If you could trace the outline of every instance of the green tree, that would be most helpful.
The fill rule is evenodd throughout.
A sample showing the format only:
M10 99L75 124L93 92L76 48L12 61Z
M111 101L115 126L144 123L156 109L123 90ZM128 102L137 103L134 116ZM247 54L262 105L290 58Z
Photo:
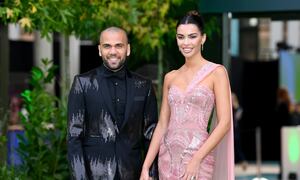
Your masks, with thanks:
M3 22L11 22L18 23L29 32L37 28L41 32L42 36L48 37L48 34L52 32L58 32L63 34L65 38L65 43L68 44L68 36L72 34L83 39L97 39L100 31L104 26L115 25L123 27L134 37L134 41L138 44L140 56L150 60L150 55L157 54L159 86L157 90L160 90L163 70L163 47L165 44L165 36L171 36L175 34L175 21L168 13L171 7L175 7L180 5L183 0L148 0L144 1L132 0L127 1L115 0L87 0L75 1L65 0L61 1L57 0L21 0L10 1L6 0L4 6L0 8L0 17ZM66 79L69 77L69 69L64 69L65 75L62 75L63 82L61 83L63 95L65 95L69 89L70 79ZM66 58L62 60L62 67L68 67L69 60L68 56L68 45L64 52ZM161 97L159 92L158 97Z
M31 79L30 83L32 87L32 90L25 90L21 95L24 101L25 107L27 113L21 115L22 123L25 128L25 137L19 137L21 140L19 151L24 161L21 171L25 173L29 179L34 179L38 180L43 179L66 179L69 177L68 166L66 156L67 151L66 144L66 108L60 99L45 90L45 86L53 81L53 80L57 67L52 65L50 61L44 58L43 62L45 71L37 67L33 67L31 73Z
M41 60L45 66L41 68L37 67L33 67L31 73L31 79L30 84L32 88L24 91L21 95L24 102L25 113L20 113L22 123L25 128L25 136L19 136L20 141L18 151L22 158L23 162L21 166L16 167L2 166L0 169L0 179L9 179L13 180L22 179L32 179L36 180L45 179L69 179L69 173L66 154L67 154L66 141L66 108L62 102L63 101L54 95L46 91L45 86L53 81L54 76L57 69L48 59ZM5 144L5 137L0 134L0 148ZM2 130L2 125L0 122L0 126Z

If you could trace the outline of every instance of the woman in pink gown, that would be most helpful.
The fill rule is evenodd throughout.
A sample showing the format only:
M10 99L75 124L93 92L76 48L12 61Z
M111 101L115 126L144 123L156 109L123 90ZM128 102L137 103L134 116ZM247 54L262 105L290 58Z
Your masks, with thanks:
M231 98L230 85L226 69L221 65L210 62L203 58L201 54L206 37L203 31L204 22L197 11L191 11L178 22L176 38L179 49L185 58L185 64L177 70L171 71L165 75L163 90L163 97L160 114L159 121L155 130L146 158L144 162L140 180L149 180L149 168L158 153L159 180L175 180L179 179L188 180L234 180L234 161ZM209 127L209 119L212 119L212 125Z

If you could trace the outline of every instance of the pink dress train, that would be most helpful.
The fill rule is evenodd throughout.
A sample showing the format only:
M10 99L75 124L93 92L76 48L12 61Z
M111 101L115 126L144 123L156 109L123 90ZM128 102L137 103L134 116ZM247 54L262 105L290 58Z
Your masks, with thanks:
M159 180L173 180L182 179L187 163L192 159L193 155L209 137L209 133L207 129L208 123L213 111L215 103L214 93L207 87L200 82L211 73L214 69L220 65L209 62L202 67L197 73L185 91L182 90L175 86L171 86L168 93L168 102L171 109L171 115L168 129L161 141L158 161L159 169ZM218 146L202 160L200 170L199 168L198 180L233 180L234 178L233 129L231 128ZM216 126L216 118L213 118L213 126Z

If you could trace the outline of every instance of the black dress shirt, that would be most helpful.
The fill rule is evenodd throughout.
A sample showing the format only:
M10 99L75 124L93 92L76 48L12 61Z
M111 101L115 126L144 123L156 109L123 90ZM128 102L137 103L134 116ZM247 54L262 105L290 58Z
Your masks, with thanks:
M116 72L114 72L110 70L107 68L105 68L104 74L106 78L108 87L110 91L110 94L112 101L114 109L117 119L115 123L117 124L118 128L120 128L123 122L124 118L126 101L126 67L124 66L123 68Z

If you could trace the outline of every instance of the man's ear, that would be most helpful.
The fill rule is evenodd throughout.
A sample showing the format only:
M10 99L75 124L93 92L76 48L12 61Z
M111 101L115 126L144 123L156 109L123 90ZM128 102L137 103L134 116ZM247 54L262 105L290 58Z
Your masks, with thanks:
M98 50L100 58L102 56L101 51L101 47L102 46L98 45Z
M128 44L127 47L127 56L129 56L131 51L130 46L130 44Z

